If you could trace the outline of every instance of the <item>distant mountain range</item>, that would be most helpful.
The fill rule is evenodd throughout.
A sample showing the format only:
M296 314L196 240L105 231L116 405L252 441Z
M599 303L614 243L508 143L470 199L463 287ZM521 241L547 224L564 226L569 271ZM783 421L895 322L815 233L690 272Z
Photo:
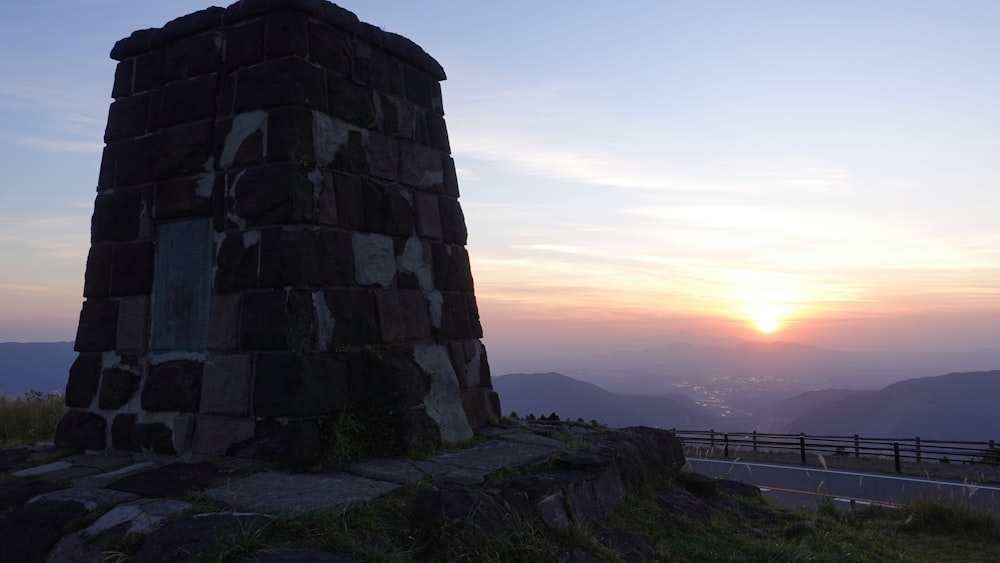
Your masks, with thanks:
M1000 368L1000 348L959 351L857 351L835 350L786 342L743 342L703 345L687 342L675 342L655 347L602 354L535 356L491 358L491 368L494 373L552 371L599 384L617 392L670 394L669 389L682 380L698 382L707 378L723 376L772 378L782 380L789 394L827 386L843 388L876 389L893 382L911 378L932 376L952 372L968 372Z
M76 357L72 342L20 343L0 343L0 393L19 395L31 390L36 390L46 393L65 390L69 369Z
M514 411L520 416L547 416L553 412L563 419L573 419L582 418L586 421L594 420L615 427L620 427L641 425L662 428L708 428L725 429L726 422L684 396L632 395L612 393L596 385L575 379L559 373L517 373L493 377L494 388L499 394L504 415Z
M808 397L803 395L790 399L785 403L792 404L799 400L813 403L811 407L787 424L790 431L819 435L851 435L856 433L868 437L919 437L923 439L970 440L1000 439L1000 416L997 411L1000 397L1000 370L979 372L959 373L901 381L876 391L854 393L832 390ZM825 393L831 401L817 405L813 399Z

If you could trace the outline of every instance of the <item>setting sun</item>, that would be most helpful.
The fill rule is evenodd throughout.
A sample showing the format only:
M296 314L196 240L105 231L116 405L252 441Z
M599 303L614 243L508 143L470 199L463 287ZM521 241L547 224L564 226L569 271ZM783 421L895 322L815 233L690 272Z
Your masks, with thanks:
M781 326L781 322L786 313L785 308L781 305L773 303L755 303L747 306L747 311L757 330L766 334L770 334L778 330Z

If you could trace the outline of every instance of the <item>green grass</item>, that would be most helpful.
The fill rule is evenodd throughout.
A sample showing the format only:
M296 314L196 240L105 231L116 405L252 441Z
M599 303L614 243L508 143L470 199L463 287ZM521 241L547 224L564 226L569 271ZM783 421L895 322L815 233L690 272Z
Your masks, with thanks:
M0 448L10 448L43 441L53 441L56 426L65 411L63 397L56 395L43 395L37 392L30 392L24 396L15 398L0 395Z

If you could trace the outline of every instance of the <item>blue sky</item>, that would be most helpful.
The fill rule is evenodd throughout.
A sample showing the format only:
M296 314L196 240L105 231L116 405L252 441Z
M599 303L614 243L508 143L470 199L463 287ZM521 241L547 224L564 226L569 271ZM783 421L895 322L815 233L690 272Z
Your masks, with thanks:
M443 64L445 109L470 232L470 251L488 345L493 353L609 347L626 340L649 342L680 329L721 338L764 338L755 324L775 326L772 337L843 348L904 347L976 347L1000 344L1000 233L995 216L1000 203L1000 109L1000 3L983 1L628 1L473 2L358 0L338 3L370 23L413 39ZM107 54L117 39L209 5L203 2L127 0L34 0L0 5L0 341L72 339L79 310L93 198L114 67Z

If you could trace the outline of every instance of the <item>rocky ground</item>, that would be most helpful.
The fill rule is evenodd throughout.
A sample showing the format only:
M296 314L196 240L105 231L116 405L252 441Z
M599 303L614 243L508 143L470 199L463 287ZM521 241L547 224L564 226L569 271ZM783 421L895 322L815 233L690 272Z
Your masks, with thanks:
M515 535L530 526L540 526L563 536L584 528L597 530L593 550L568 546L560 558L569 561L598 561L601 550L614 548L623 560L640 561L652 559L653 548L625 530L604 527L602 520L622 505L630 491L637 490L665 471L677 472L686 462L680 443L670 432L643 428L610 431L574 423L507 423L507 427L491 427L471 445L420 459L382 459L359 461L334 470L300 474L234 458L169 458L126 452L79 453L43 445L0 451L0 539L0 561L94 562L111 560L152 561L351 561L339 553L318 549L279 548L242 541L240 550L224 552L222 539L235 534L246 540L273 526L289 527L288 522L321 514L341 514L385 496L406 492L402 508L413 535L474 533ZM668 514L704 512L719 499L717 483L709 487L689 477L692 491L676 490L658 492L657 503ZM727 493L750 496L760 494L753 487L727 482ZM411 559L434 560L433 540Z

